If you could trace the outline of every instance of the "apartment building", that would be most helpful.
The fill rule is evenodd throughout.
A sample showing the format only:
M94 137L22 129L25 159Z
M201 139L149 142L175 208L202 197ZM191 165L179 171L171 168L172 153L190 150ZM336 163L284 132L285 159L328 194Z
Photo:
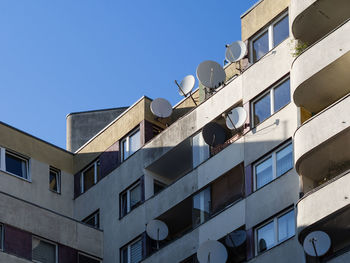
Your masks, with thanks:
M143 96L130 107L74 113L67 115L67 151L1 122L0 125L0 262L107 263L165 262L184 263L197 263L197 252L203 243L209 240L219 241L227 253L227 262L333 262L350 262L350 198L348 189L350 185L350 75L348 71L350 64L350 2L346 0L262 0L241 16L242 40L247 46L247 54L237 63L229 63L224 66L226 81L209 96L202 85L192 94L197 106L189 96L173 107L172 116L158 119L149 109L153 99ZM330 246L316 257L305 253L303 245L308 235L321 230L329 236ZM226 128L224 115L237 107L243 107L249 118L238 132ZM202 130L209 123L215 123L225 131L226 141L214 147L207 144L203 138ZM161 220L169 228L166 238L157 242L145 231L151 220ZM235 245L227 241L231 233L239 233L243 236L241 244Z

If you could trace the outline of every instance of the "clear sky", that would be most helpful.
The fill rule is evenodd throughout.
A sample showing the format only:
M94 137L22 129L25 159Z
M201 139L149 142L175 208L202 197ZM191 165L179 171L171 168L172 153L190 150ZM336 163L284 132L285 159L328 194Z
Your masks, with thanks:
M174 82L189 74L195 75L197 65L204 60L214 60L222 64L224 57L226 44L240 39L240 15L255 4L258 0L179 0L175 1L151 0L122 1L118 0L1 0L0 4L0 120L6 123L65 149L66 123L66 114L73 112L127 106L131 105L143 95L153 98L164 97L174 105L181 99Z

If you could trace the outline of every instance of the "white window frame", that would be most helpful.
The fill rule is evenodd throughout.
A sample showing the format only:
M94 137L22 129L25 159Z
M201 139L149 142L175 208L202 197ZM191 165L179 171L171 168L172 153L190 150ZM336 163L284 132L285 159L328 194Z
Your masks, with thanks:
M95 228L100 228L100 211L98 210L94 212L82 220L83 223L87 225L91 226ZM96 225L97 225L97 220L99 224L98 226L94 226L93 226L85 222L88 221L92 218L94 218L95 224ZM98 221L97 219L98 216Z
M35 238L44 242L51 244L55 246L55 263L58 263L58 247L57 243L53 242L43 238L36 236L33 235L32 237L32 241L34 237ZM34 259L32 259L32 261L38 263L43 263ZM32 249L32 257L33 255L33 247Z
M257 162L253 164L253 175L254 187L254 191L256 191L259 189L263 188L264 186L277 179L277 153L290 145L292 145L292 158L293 158L292 162L294 163L294 150L293 141L291 140L287 140L285 143L276 149L271 153L264 157L260 160ZM256 167L257 166L265 161L270 158L271 156L272 158L272 180L263 186L259 188L257 188ZM291 170L292 170L294 166L292 168L287 171L286 172L286 173ZM279 177L283 175L283 174L279 176Z
M141 188L141 181L139 180L131 186L120 194L120 199L126 192L127 209L128 210L124 213L125 214L121 213L121 216L125 216L127 214L131 211L132 211L131 207L130 196L130 192L134 189L139 186ZM122 200L120 200L120 205L122 205ZM141 193L142 195L142 188L141 190L140 188ZM141 199L142 201L142 197L141 195ZM122 210L122 207L121 208Z
M14 176L18 178L26 181L31 182L30 165L30 158L21 154L6 148L0 147L0 170L10 175ZM25 163L26 168L27 178L25 178L10 172L6 170L6 154L9 154L15 157L24 161Z
M280 15L270 24L263 29L255 36L250 40L249 41L249 60L251 64L255 63L264 57L274 48L276 47L274 43L274 35L273 29L275 25L283 19L289 14L288 10L287 10ZM253 52L253 44L255 40L256 40L266 32L268 32L268 43L269 49L266 54L256 61L254 61Z
M260 225L254 228L255 254L257 256L264 252L269 250L280 244L293 237L296 233L296 214L294 209L292 208L278 214L271 219ZM278 240L278 232L279 228L278 223L278 218L279 218L287 214L294 210L294 224L295 228L294 235L288 238L281 241ZM258 230L263 227L271 223L272 222L273 222L274 236L274 245L270 248L269 248L264 251L259 253L259 249L258 248L259 244L258 235Z
M120 144L121 158L121 162L123 162L131 156L133 154L130 154L130 138L138 132L140 132L140 128L138 127L130 133L124 138L121 140ZM125 154L124 149L123 144L126 143L126 152ZM127 152L127 156L125 155ZM140 140L141 142L141 137Z
M85 192L84 181L84 173L88 170L93 166L94 166L94 184L96 184L98 180L97 176L98 174L98 170L97 172L98 167L100 164L100 160L97 160L91 164L81 172L81 178L80 176L81 185L80 183L81 187L81 193L83 193Z
M251 110L251 117L252 127L254 128L269 118L274 114L283 108L283 107L280 109L276 111L274 110L275 98L274 92L276 88L277 88L283 83L289 79L290 79L290 75L287 75L275 84L268 89L268 90L264 92L252 101L251 106L250 104ZM255 124L254 119L254 112L255 114L254 106L256 102L257 102L261 99L268 94L269 94L270 100L270 116L257 124ZM287 106L290 102L287 104L286 104Z
M90 258L99 262L100 262L102 261L98 258L88 255L84 253L78 252L78 263L79 263L79 255L82 255L86 257Z
M56 193L60 194L61 192L61 171L58 169L54 167L50 166L49 169L49 185L50 183L50 174L51 172L56 173L57 183L57 191L56 191L52 189L50 189L50 184L49 186L49 190L55 193Z
M121 251L124 251L122 250L127 249L127 262L130 263L131 261L131 246L136 243L140 241L141 241L141 245L142 255L143 253L143 244L142 237L143 236L139 237L133 241L129 244L123 247L122 247Z

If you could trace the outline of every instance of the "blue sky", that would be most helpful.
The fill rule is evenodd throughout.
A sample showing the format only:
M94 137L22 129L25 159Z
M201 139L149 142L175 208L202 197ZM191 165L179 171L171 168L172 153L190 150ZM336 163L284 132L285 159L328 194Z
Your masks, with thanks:
M197 65L204 60L214 60L222 64L225 51L225 45L241 38L240 15L255 4L258 0L210 0L193 1L179 0L175 1L153 0L120 1L116 0L61 0L57 1L39 0L1 0L0 5L0 97L1 121L61 147L65 148L66 125L65 118L68 113L82 111L118 107L131 105L143 95L153 98L164 97L174 105L180 100L174 80L180 80L189 73L195 75Z

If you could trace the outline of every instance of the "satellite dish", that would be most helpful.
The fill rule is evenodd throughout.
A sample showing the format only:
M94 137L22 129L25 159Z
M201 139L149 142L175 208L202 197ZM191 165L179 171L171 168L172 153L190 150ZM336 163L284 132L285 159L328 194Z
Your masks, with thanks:
M166 118L171 116L172 112L172 107L170 103L165 99L161 98L157 98L151 102L150 108L152 113L156 116L160 118Z
M231 62L236 62L242 59L245 55L247 51L247 47L243 41L236 41L231 44L226 46L226 50L225 55L226 60L230 61Z
M237 230L227 235L225 239L225 242L228 247L238 247L243 244L246 240L246 232L243 230Z
M309 233L305 238L303 244L304 251L309 255L314 257L318 257L323 255L326 254L329 249L331 245L331 241L329 236L328 235L328 234L322 231L316 231Z
M182 96L186 96L191 92L194 87L195 83L195 77L192 75L186 75L183 80L180 82L179 87L179 94Z
M237 129L243 126L245 123L247 119L247 114L246 110L242 107L236 107L238 108L234 108L226 117L226 125L230 130Z
M225 263L228 257L227 251L224 245L217 241L212 240L208 240L201 244L197 251L197 257L200 263Z
M203 62L199 64L196 71L197 77L199 80L205 87L210 88L217 88L224 83L226 78L226 74L224 70L221 65L214 61L209 61L209 60Z
M226 133L223 127L221 126L215 122L209 122L203 127L202 134L204 141L209 145L214 147L218 145L223 144L226 140Z
M159 220L152 220L147 224L146 231L147 233L150 238L154 240L159 241L164 240L168 235L168 229L167 225L163 222Z

